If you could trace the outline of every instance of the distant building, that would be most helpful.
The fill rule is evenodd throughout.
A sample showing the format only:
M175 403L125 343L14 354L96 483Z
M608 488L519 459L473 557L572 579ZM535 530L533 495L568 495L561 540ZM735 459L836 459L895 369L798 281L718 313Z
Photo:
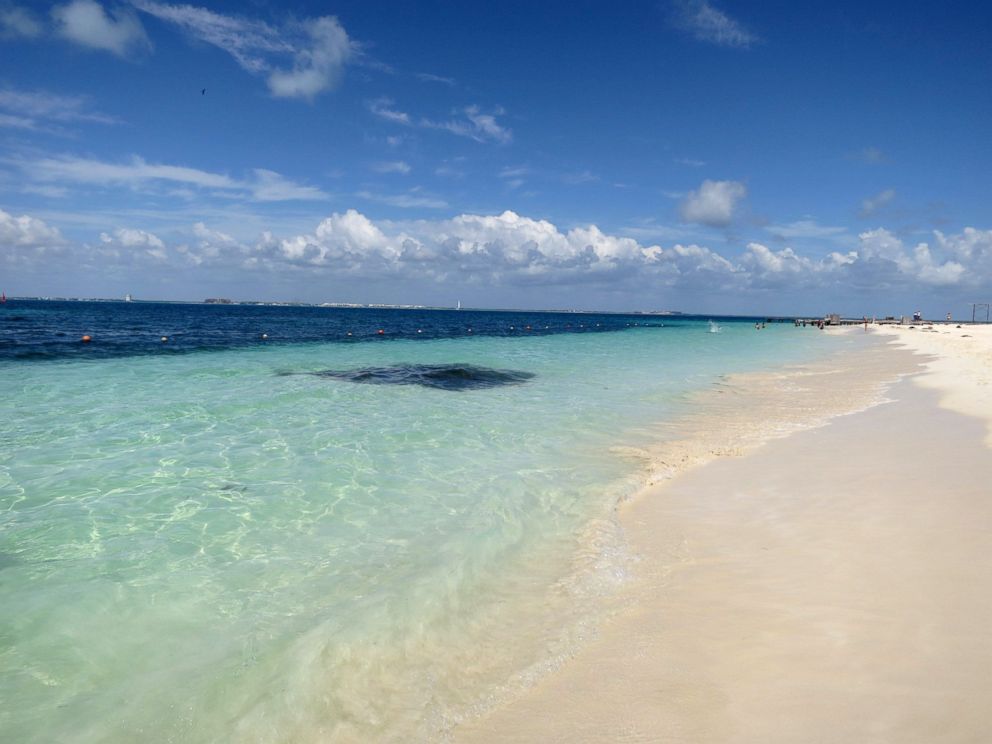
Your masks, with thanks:
M126 302L132 302L133 298L131 294L129 293L125 295L124 300Z

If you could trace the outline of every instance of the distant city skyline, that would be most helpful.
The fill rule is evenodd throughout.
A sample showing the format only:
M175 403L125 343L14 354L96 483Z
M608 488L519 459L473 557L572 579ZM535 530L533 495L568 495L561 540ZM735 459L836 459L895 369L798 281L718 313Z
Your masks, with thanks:
M671 310L707 314L911 314L970 318L970 302L992 302L992 51L986 41L992 9L982 4L743 3L704 0L463 4L436 2L193 2L0 2L0 290L16 295L285 301L544 309Z

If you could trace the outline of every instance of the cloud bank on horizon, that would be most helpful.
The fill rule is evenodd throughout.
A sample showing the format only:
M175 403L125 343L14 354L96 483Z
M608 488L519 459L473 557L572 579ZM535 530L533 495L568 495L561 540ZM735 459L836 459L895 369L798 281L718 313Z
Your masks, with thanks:
M617 309L679 307L709 312L872 311L912 302L939 312L992 295L991 152L981 130L992 104L966 90L979 90L992 56L977 30L992 12L976 7L936 33L925 9L897 15L851 3L779 12L750 8L746 18L727 4L705 0L673 0L659 9L592 6L583 18L554 7L519 6L532 25L506 33L503 14L481 7L397 10L385 2L258 4L237 11L213 2L65 0L0 5L0 131L0 279L8 294L140 295L183 300L218 293L244 298L444 303L456 288L486 305ZM931 49L954 48L962 62L955 73L921 55L915 40L925 34Z
M428 295L430 287L502 287L512 291L570 287L627 292L650 288L654 291L737 293L799 292L827 287L861 287L873 291L924 288L978 289L992 270L992 231L969 228L953 235L935 231L929 240L910 246L883 227L859 233L856 248L843 253L834 251L820 258L801 255L790 247L777 249L751 241L736 255L726 256L700 244L645 245L630 237L606 234L593 224L564 230L552 223L507 211L497 215L461 214L449 219L378 223L354 209L323 218L310 232L282 237L267 231L247 242L198 222L185 228L169 243L151 232L129 227L100 233L97 241L73 245L58 229L31 215L15 216L0 210L0 241L11 247L0 264L7 272L44 263L50 271L80 273L129 267L176 282L192 269L210 269L234 282L261 275L282 282L304 273L318 281L334 279L315 300L357 301L352 290L346 297L340 294L356 281L406 282Z

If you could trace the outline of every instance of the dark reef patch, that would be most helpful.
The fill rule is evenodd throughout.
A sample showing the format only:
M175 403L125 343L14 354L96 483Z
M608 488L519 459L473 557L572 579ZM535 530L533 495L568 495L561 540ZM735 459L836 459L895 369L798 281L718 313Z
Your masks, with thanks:
M385 367L373 367L350 370L323 370L304 374L365 384L392 385L415 385L451 391L482 389L521 384L533 378L534 373L512 370L501 370L465 364L441 364L437 365L404 364Z

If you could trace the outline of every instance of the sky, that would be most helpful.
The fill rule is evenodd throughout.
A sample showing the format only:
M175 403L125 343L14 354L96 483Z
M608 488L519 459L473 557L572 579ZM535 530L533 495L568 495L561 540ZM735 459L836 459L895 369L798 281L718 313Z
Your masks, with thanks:
M977 2L744 2L700 0L459 3L424 0L172 2L149 0L0 1L0 287L9 296L114 297L410 304L502 308L683 311L697 313L899 315L921 310L929 317L971 317L970 302L992 302L992 8Z

